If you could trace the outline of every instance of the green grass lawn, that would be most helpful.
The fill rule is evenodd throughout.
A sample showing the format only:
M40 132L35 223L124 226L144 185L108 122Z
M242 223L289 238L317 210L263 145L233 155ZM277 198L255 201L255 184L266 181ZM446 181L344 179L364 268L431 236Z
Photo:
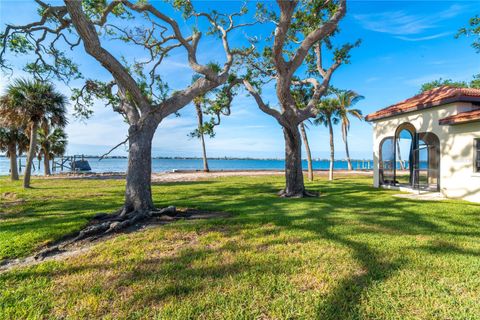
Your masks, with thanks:
M480 319L480 205L458 201L422 202L392 197L394 192L370 188L371 178L359 177L343 178L330 183L322 179L308 184L309 189L323 192L320 198L298 199L280 199L275 194L283 185L282 177L239 177L195 182L159 184L152 187L157 207L171 205L230 212L233 218L196 221L184 221L119 236L93 247L91 251L60 262L53 261L0 274L0 319L24 318L189 319ZM26 191L0 177L0 192L3 196L0 217L0 259L25 256L45 244L82 227L91 216L99 212L111 212L121 205L124 182L119 180L33 180L34 189ZM16 205L5 204L15 198Z

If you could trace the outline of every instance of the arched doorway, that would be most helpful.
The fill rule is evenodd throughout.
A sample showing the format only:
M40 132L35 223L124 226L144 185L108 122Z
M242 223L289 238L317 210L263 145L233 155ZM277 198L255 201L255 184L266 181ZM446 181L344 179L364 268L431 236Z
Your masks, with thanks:
M413 156L414 151L417 141L416 129L412 124L408 123L403 123L396 129L395 136L395 178L396 184L400 185L411 186L413 182L413 166L412 166L414 155Z
M379 174L380 180L380 184L384 185L403 186L421 190L440 191L440 143L438 137L433 133L429 132L417 133L415 127L409 123L402 123L396 130L394 136L383 139L380 145Z
M395 185L395 169L394 171L395 165L395 148L394 137L388 137L383 139L380 145L379 173L380 183L384 185Z
M428 132L418 134L418 143L414 153L414 176L413 187L416 189L440 191L440 145L439 138L434 133Z

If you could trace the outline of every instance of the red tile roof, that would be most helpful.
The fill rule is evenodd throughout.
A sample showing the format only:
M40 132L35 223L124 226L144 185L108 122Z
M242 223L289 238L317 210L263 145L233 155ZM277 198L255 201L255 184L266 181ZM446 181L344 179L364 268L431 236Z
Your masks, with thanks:
M465 123L477 121L480 121L480 109L476 109L471 111L459 113L460 114L453 115L439 120L439 124L442 125L452 125Z
M429 90L410 98L366 116L366 121L373 121L397 115L433 107L455 102L463 101L468 102L480 102L480 89L466 88L458 88L447 86L442 86Z

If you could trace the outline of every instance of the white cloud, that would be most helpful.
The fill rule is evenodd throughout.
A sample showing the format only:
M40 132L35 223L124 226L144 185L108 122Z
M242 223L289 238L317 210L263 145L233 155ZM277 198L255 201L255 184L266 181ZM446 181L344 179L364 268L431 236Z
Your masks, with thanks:
M420 37L414 37L400 36L396 36L397 39L408 41L414 41L412 42L418 41L422 41L435 39L447 36L453 34L453 32L443 32L441 33L440 33L428 36Z
M365 29L382 33L386 33L395 35L418 34L432 28L436 27L431 21L430 17L424 17L417 15L408 14L403 11L389 11L387 12L368 14L360 14L354 15L354 18L360 22Z
M393 11L387 11L378 13L366 14L358 14L353 16L365 29L377 32L389 34L396 36L396 38L407 41L422 41L434 39L451 34L450 32L445 32L419 37L408 37L408 35L418 35L439 27L441 22L452 18L463 12L467 7L462 5L454 4L447 9L439 12L435 12L428 14L416 14L409 13L403 10Z
M449 61L445 60L429 60L427 63L427 64L432 65L444 65L450 63Z
M372 76L374 77L370 77L365 80L366 83L370 83L375 82L381 79L382 78L378 77Z
M166 130L176 128L174 129L183 128L187 128L196 126L196 119L192 117L184 116L180 116L182 117L170 117L163 120L159 126L160 127Z

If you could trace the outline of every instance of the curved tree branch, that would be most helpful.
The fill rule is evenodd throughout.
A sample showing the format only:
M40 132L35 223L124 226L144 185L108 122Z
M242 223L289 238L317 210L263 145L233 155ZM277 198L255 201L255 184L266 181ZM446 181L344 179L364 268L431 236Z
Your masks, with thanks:
M261 97L261 96L248 80L244 79L243 84L246 89L255 100L259 108L265 113L273 117L281 124L285 124L285 121L281 113L277 110L270 107L265 103Z
M118 60L109 52L102 47L96 30L92 22L87 17L83 11L82 6L80 1L64 1L76 30L83 41L85 49L88 53L103 65L112 75L118 84L125 88L132 96L137 105L136 105L142 112L146 111L149 102L143 94L136 82L130 74Z
M339 5L337 10L329 20L320 27L308 34L302 42L300 46L296 51L292 59L289 64L289 70L291 75L293 75L297 69L301 66L306 56L311 48L322 39L326 38L333 33L336 29L340 20L345 16L346 12L346 0L340 0Z

